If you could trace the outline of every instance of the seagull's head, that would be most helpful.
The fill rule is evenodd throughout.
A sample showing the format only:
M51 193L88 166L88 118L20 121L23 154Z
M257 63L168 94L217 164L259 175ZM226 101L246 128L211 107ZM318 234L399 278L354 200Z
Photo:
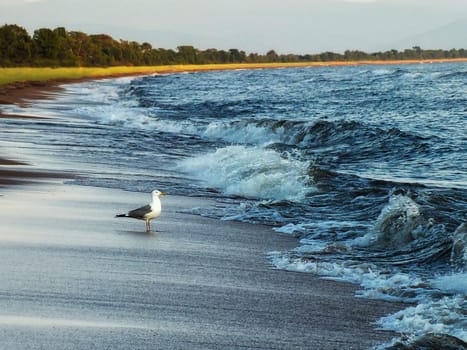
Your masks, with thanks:
M152 192L152 196L155 197L163 196L167 195L167 193L159 191L160 190L155 190L153 191Z

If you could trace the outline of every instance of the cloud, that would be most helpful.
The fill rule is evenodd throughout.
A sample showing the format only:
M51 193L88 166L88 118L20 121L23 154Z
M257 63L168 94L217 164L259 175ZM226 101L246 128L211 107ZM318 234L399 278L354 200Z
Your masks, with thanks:
M385 1L383 0L342 0L343 2L352 3L360 3L364 4L369 3L374 3L382 1Z
M44 0L0 0L0 6L18 6L30 4L34 3L38 3Z

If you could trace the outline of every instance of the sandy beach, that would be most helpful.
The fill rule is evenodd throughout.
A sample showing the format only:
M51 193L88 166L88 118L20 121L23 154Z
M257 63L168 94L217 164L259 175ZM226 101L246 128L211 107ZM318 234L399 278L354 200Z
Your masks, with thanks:
M144 223L128 219L115 219L114 215L147 203L149 194L63 184L60 175L35 167L30 170L19 159L9 160L8 154L3 154L0 169L0 252L4 260L0 268L0 349L230 349L247 348L270 349L368 349L391 339L396 334L376 330L374 324L378 318L401 308L401 304L355 298L356 286L322 279L312 274L290 272L274 269L266 255L272 251L290 250L298 245L295 238L273 232L270 227L210 219L185 213L187 209L209 205L209 200L168 195L163 201L163 214L153 225L153 233L144 233Z
M239 223L219 221L181 213L180 210L207 204L198 199L169 196L164 199L164 214L154 225L154 232L146 235L143 222L113 218L114 214L147 202L148 194L75 186L42 184L4 190L1 198L0 249L4 261L0 270L1 280L0 346L9 349L152 349L156 348L177 349L261 348L266 349L366 349L391 338L392 334L375 330L372 324L377 318L398 308L396 304L354 298L355 286L320 279L313 275L274 270L268 262L267 253L276 250L292 249L296 243L294 238L273 233L270 228Z

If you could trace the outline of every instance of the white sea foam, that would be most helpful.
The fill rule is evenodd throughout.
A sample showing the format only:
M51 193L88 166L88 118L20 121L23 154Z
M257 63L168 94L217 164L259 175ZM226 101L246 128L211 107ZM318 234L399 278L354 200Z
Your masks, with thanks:
M298 233L303 233L308 231L310 227L310 225L304 223L298 224L289 223L289 224L277 228L273 228L273 230L280 233L284 233L292 235L294 235Z
M273 150L256 147L250 147L237 145L218 149L214 152L190 158L181 162L180 169L205 182L207 186L217 188L230 195L238 195L263 199L300 201L314 188L309 185L308 169L309 163L292 159Z
M330 244L323 242L309 240L306 245L296 249L298 256L275 253L269 254L276 268L302 272L311 272L327 278L346 281L358 284L363 288L356 295L366 298L412 302L416 302L417 306L409 307L394 314L382 318L377 322L381 328L404 334L410 334L414 337L428 333L439 333L452 335L467 342L467 321L465 315L467 288L467 272L462 272L439 276L430 280L425 279L412 272L403 272L388 268L383 269L370 263L343 261L325 261L321 259L314 259L313 256L330 250ZM412 202L400 198L395 200L411 213L416 212ZM294 227L288 224L288 229L293 231ZM439 294L447 295L442 298L438 297ZM299 257L308 254L309 258ZM393 208L394 201L388 206Z
M276 142L280 142L283 137L284 130L275 130L273 133L270 128L251 123L243 123L239 125L232 124L228 124L221 122L211 122L202 133L204 137L216 139L221 139L230 142L237 143L258 144L262 145Z
M427 333L445 333L467 341L467 321L465 317L466 299L465 301L467 274L461 274L438 277L431 282L432 286L444 291L459 293L453 296L447 296L437 300L431 299L428 291L424 289L425 282L414 274L400 273L388 273L384 271L378 271L377 267L367 264L354 265L346 263L326 262L310 259L305 260L298 258L285 257L283 253L273 252L270 256L275 266L280 269L302 272L311 272L331 279L348 281L359 285L364 288L356 293L360 296L366 298L373 298L398 301L417 302L416 306L406 308L394 314L383 317L378 321L378 325L383 329L405 334L420 335ZM403 297L406 292L416 297ZM326 249L319 245L314 249Z
M134 78L130 77L122 77L124 78L109 79L73 84L64 85L66 92L61 98L65 99L69 99L74 102L82 100L88 103L102 103L104 104L120 100L120 94L119 94L121 87L129 84Z
M457 293L456 295L443 297L439 300L432 299L428 290L423 287L426 283L414 274L400 273L387 273L370 264L363 264L355 265L347 263L327 262L311 259L304 259L288 257L279 252L271 252L270 257L274 265L278 268L293 271L314 273L327 278L348 281L359 285L364 288L356 293L360 297L412 302L417 301L416 306L406 308L394 314L383 317L378 321L378 325L383 329L405 334L420 335L427 333L445 333L467 341L467 320L465 316L467 285L467 273L462 273L437 277L431 281L431 286L445 292ZM318 244L314 249L327 249L324 245ZM416 297L403 297L406 292Z
M63 112L74 116L78 115L95 121L100 124L107 125L118 125L130 127L143 127L149 121L141 109L137 108L137 101L130 99L122 99L120 94L122 87L130 83L133 78L121 78L117 79L94 81L84 83L65 85L66 92L58 101L66 104L70 100L75 107L71 111L66 110Z
M337 230L344 230L348 228L363 227L367 226L369 228L371 227L367 223L358 221L334 220L320 220L318 221L307 222L297 223L299 224L290 223L281 227L273 228L273 230L280 233L284 233L292 235L301 235L305 234L314 236L324 234L328 232L334 232ZM302 240L301 243L306 245L306 240Z
M382 210L375 223L373 228L365 236L354 239L353 244L357 246L369 246L375 244L387 246L399 246L416 239L419 235L423 234L423 230L417 228L421 225L420 216L420 209L417 203L413 201L410 197L400 194L390 196L388 203Z
M266 145L279 142L293 144L297 142L306 144L314 136L305 131L314 124L310 122L294 125L280 125L280 122L273 119L257 120L225 120L213 121L207 124L188 118L183 120L159 117L157 110L140 107L138 99L130 94L124 93L124 89L129 85L132 79L128 78L98 81L67 85L67 93L63 97L64 102L68 100L78 102L78 106L70 113L96 120L99 124L141 129L145 130L187 134L200 136L208 139L221 140L237 144L243 144ZM126 98L121 98L123 93Z
M121 78L121 79L98 81L78 84L66 85L67 93L63 98L79 99L81 95L86 103L78 104L77 108L73 109L71 113L86 117L95 120L99 124L105 125L120 126L128 128L176 133L189 133L196 134L199 132L190 121L177 121L163 120L149 113L147 109L139 107L136 99L132 99L128 97L122 99L120 94L122 87L127 86L133 78Z
M312 259L305 259L288 257L280 254L270 254L273 263L277 268L291 271L315 273L323 277L350 282L360 285L363 289L356 293L362 297L389 300L408 301L412 302L419 299L419 296L415 297L404 296L404 292L417 290L423 281L414 275L400 272L378 270L378 267L370 263L362 264L358 264L350 262L329 262ZM331 249L326 244L322 243L314 246L309 246L305 249L317 251L318 250L325 251ZM300 251L299 247L296 251Z
M138 109L128 109L118 108L114 110L108 110L105 118L101 122L111 125L119 126L123 126L127 128L141 129L143 130L182 134L197 134L196 129L192 123L188 121L171 121L163 120L154 116L148 115L143 111L139 111Z
M467 295L467 272L462 272L458 273L454 273L449 275L439 276L431 280L431 285L435 288L440 290L444 292L455 293Z
M460 268L464 268L467 264L467 223L463 223L455 230L453 237L453 243L450 260L451 260L451 264Z
M465 296L458 295L456 296L448 296L438 300L428 300L412 307L407 308L396 313L382 318L378 322L381 328L407 334L420 335L428 333L445 333L457 337L467 342L467 321L465 317L465 307L466 305Z
M393 69L387 69L381 68L383 69L375 69L371 70L371 73L377 76L379 76L391 74L395 72L395 70Z

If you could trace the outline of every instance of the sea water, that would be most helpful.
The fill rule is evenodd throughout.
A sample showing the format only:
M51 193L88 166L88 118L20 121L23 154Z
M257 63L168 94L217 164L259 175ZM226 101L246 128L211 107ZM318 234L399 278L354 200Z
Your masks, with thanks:
M354 282L361 286L359 297L411 302L410 307L378 321L377 327L403 333L408 341L434 333L455 337L460 341L467 341L466 299L467 289L467 63L248 70L156 75L96 81L65 86L66 93L56 99L36 104L28 112L60 116L56 119L34 123L30 130L38 135L36 142L58 157L65 158L81 176L74 183L149 192L155 188L177 194L216 198L217 206L208 208L187 208L188 212L226 220L237 220L271 226L271 234L284 233L297 236L297 248L291 251L269 253L269 257L276 268L320 274L324 277ZM15 132L15 141L30 140L32 135ZM12 121L5 126L13 133L18 122Z

